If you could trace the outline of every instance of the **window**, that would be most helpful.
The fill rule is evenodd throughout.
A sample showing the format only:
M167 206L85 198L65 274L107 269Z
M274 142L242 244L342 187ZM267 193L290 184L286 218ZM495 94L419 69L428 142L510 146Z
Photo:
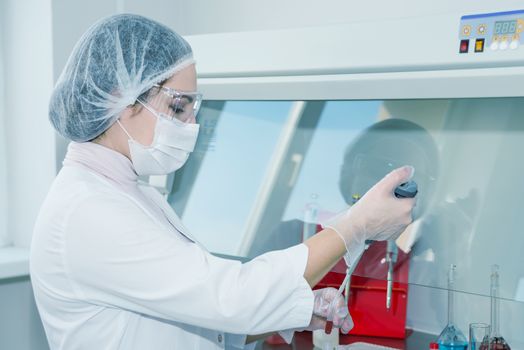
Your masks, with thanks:
M225 103L209 103L201 110L201 133L196 149L180 178L175 179L175 192L171 194L170 201L191 231L195 233L201 232L195 236L213 251L231 255L239 255L244 238L244 233L253 208L251 204L255 203L273 155L277 149L277 141L287 121L292 102L227 102ZM221 232L229 232L225 236ZM204 214L206 219L202 220Z
M416 167L415 177L420 189L416 211L417 224L411 227L412 233L418 238L411 252L410 283L441 288L446 288L446 275L449 264L454 263L464 278L457 280L457 289L484 295L488 292L490 265L496 263L502 267L501 297L515 299L522 277L524 239L517 228L524 226L521 204L524 192L520 179L524 171L524 159L521 154L524 144L524 121L520 114L524 106L524 98L492 98L487 99L338 101L206 101L201 112L201 133L196 150L184 168L176 174L169 201L198 240L213 252L250 258L269 250L284 248L301 242L309 221L319 222L352 204L353 195L361 195L390 170L406 163Z

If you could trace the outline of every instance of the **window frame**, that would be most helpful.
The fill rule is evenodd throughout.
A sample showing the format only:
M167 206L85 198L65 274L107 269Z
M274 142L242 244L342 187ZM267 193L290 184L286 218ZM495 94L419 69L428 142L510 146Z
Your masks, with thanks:
M4 66L3 47L4 42L2 37L0 37L0 248L7 246L12 242L8 234L8 201L7 172L7 152L5 118L5 96L4 92L5 86Z

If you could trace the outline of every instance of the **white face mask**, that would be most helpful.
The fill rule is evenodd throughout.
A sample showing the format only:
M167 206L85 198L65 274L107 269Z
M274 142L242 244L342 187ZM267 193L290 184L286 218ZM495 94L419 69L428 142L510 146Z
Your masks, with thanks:
M128 140L131 158L132 163L138 175L164 175L175 171L182 167L187 160L189 155L194 149L198 135L199 129L199 124L184 123L175 119L171 120L167 120L157 112L145 106L150 111L157 117L153 141L150 146L145 146L135 141L123 126L118 119L117 122L130 139Z

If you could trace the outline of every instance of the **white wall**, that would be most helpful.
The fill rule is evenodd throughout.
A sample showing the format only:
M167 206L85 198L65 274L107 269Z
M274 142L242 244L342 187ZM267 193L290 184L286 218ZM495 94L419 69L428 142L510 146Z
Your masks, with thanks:
M47 117L48 103L53 84L52 76L51 27L51 1L34 0L22 1L11 0L4 3L4 10L1 17L5 30L4 54L5 72L5 134L7 157L8 204L8 232L13 236L15 245L29 247L34 222L40 206L54 177L54 134Z
M37 213L54 176L54 135L47 118L47 107L53 84L52 73L51 2L44 0L32 0L22 1L10 0L1 2L0 18L2 33L2 46L4 65L4 76L1 81L4 89L3 102L4 124L0 123L0 165L7 174L0 173L0 206L7 206L7 210L0 213L0 227L6 229L14 244L24 247L29 247L34 223ZM0 348L5 349L36 350L48 348L42 326L35 305L29 279L25 278L0 281ZM7 181L7 190L1 187Z
M0 349L11 350L45 350L49 349L43 327L35 305L32 289L28 277L0 281Z
M7 177L7 167L6 162L7 160L5 136L5 124L4 120L5 114L4 108L5 104L4 97L4 87L2 83L0 83L0 247L7 245L11 241L7 234L7 212L8 208ZM4 82L4 71L3 48L5 27L0 19L0 82ZM0 13L4 13L4 3L0 1Z
M75 44L84 32L95 22L101 18L123 12L129 12L147 16L168 25L173 25L176 30L179 26L175 26L181 13L175 9L179 6L173 0L155 0L146 2L138 0L129 1L123 0L96 0L88 2L82 1L52 0L52 13L53 19L52 23L53 37L53 57L54 79L58 78Z
M66 63L67 59L75 44L84 32L96 21L106 16L112 15L118 12L118 1L113 0L109 1L98 0L86 2L82 1L50 0L52 7L53 60L52 65L54 70L53 74L56 81Z
M0 2L0 18L2 37L1 49L4 66L4 75L1 81L4 93L1 105L4 120L0 119L0 230L5 227L14 244L23 247L29 246L36 215L54 177L54 133L47 119L47 107L53 84L52 69L51 4L50 0L28 0L22 1L8 0ZM36 350L48 349L43 329L35 306L29 278L0 280L0 349ZM6 180L8 185L6 191L2 186ZM5 158L6 165L1 164Z

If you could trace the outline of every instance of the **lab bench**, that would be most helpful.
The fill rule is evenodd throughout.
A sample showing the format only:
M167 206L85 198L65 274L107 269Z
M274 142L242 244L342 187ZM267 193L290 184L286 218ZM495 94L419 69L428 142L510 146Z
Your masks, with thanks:
M340 344L342 345L360 342L373 344L401 350L422 350L429 349L429 344L437 338L437 335L408 330L407 337L403 339L384 338L348 335L340 335ZM296 332L291 344L271 345L261 341L257 345L256 350L283 350L287 349L300 350L304 349L305 350L313 349L312 336L312 332Z

